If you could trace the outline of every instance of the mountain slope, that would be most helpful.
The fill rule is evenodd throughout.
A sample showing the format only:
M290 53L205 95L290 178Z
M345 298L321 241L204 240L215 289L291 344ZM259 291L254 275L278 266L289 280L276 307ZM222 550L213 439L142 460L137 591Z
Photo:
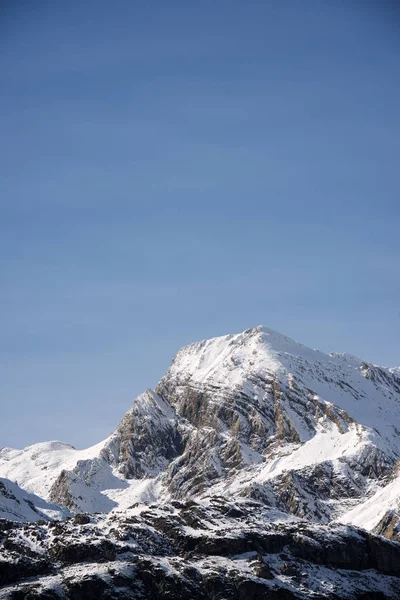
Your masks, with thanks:
M48 503L38 496L30 494L21 488L16 484L4 478L0 478L0 518L7 519L19 522L33 522L41 520L64 518L68 514L67 510L63 509L56 505Z
M234 336L228 336L195 344L181 350L156 389L195 429L195 433L189 432L185 453L177 460L179 468L170 467L166 480L173 494L207 494L249 495L299 515L330 521L389 478L400 453L400 381L396 374L346 355L329 355L309 349L271 330L257 328ZM205 465L203 471L207 481L206 487L199 473L201 460ZM314 479L319 484L309 492L304 487Z
M278 600L315 598L367 600L399 597L400 581L400 479L400 370L381 368L346 354L326 354L310 349L268 329L259 327L240 333L192 344L180 350L155 390L148 390L138 397L109 438L84 451L60 442L39 443L22 450L0 448L0 485L0 571L0 598L70 599L102 597L151 600L169 598L184 600L195 597L221 600L274 598ZM38 522L26 526L17 521Z

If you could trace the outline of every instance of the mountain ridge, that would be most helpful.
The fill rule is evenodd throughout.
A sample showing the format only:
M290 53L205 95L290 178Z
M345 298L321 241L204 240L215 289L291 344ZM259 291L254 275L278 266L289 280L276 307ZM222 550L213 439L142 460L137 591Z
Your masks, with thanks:
M158 480L154 487L165 488L163 496L172 497L181 493L199 495L201 486L192 483L197 477L192 475L186 483L182 481L182 470L197 472L187 455L198 456L199 450L203 460L208 460L207 488L219 480L219 491L232 493L232 484L223 482L241 467L245 469L237 484L240 493L249 485L265 487L267 482L293 469L300 474L303 468L332 462L334 469L353 460L355 453L362 457L363 466L372 461L367 483L356 477L354 489L367 485L366 494L370 492L373 470L388 474L400 457L400 440L397 427L400 402L400 378L397 373L346 354L329 354L308 348L269 328L259 326L243 332L196 342L180 349L154 391L148 390L137 398L116 429L107 439L83 451L61 442L50 442L31 445L22 451L0 448L0 476L9 477L13 474L18 483L32 493L40 493L53 502L70 496L69 509L74 509L74 493L60 491L67 486L80 486L83 496L87 487L98 491L97 499L75 506L75 510L104 510L104 506L116 507L123 490L143 487L142 480ZM143 498L132 491L132 502ZM180 470L180 478L173 474L174 468Z
M14 497L35 493L43 504L59 507L59 515L43 513L45 524L29 526L27 540L16 525L6 526L6 561L10 572L7 593L14 593L13 583L24 570L44 568L37 580L41 590L55 589L45 578L46 569L57 569L58 585L67 590L69 580L75 576L80 596L86 577L65 564L82 565L90 555L93 565L88 586L110 586L110 597L123 579L124 598L163 598L176 578L175 598L191 598L211 585L215 599L223 597L208 577L209 553L217 555L218 572L228 599L234 597L237 576L248 597L305 598L397 598L398 578L395 556L400 560L400 433L400 370L378 366L347 354L329 354L313 350L270 329L260 326L242 332L194 343L180 349L156 387L138 396L113 432L103 441L82 451L57 441L34 444L22 450L0 448L0 477L16 480ZM124 552L131 556L143 589L152 588L144 594L121 574ZM162 590L150 586L149 580L155 577L162 581ZM352 584L346 569L360 570ZM37 511L18 520L36 521ZM53 518L63 519L64 525L54 525ZM110 572L99 566L109 560ZM147 559L137 559L138 547ZM377 596L362 596L370 588ZM182 569L192 569L189 576L182 576ZM44 541L35 546L30 536ZM53 540L52 527L61 533ZM315 575L303 578L302 569ZM136 542L144 536L153 542ZM384 543L374 533L389 538ZM168 574L166 583L159 569ZM120 573L115 581L111 571ZM377 552L387 559L377 559ZM363 570L373 569L373 576ZM0 486L0 518L2 493Z

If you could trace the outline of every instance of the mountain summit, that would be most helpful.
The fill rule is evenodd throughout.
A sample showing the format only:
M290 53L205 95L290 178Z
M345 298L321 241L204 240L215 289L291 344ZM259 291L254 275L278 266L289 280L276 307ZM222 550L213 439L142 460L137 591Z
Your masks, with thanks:
M400 374L398 370L380 367L346 354L328 354L308 348L268 328L257 327L235 335L229 335L188 345L178 352L171 365L154 390L148 390L138 397L109 438L86 450L80 451L59 442L37 444L21 450L0 449L0 476L11 481L0 490L22 488L21 494L29 494L32 512L12 509L8 498L6 519L13 513L16 521L60 518L66 513L101 513L102 526L131 513L133 506L156 506L173 511L191 501L199 521L218 518L210 516L217 500L226 514L238 511L248 523L248 506L259 513L257 528L273 522L303 523L305 519L315 527L342 527L339 523L350 524L397 539L400 496Z

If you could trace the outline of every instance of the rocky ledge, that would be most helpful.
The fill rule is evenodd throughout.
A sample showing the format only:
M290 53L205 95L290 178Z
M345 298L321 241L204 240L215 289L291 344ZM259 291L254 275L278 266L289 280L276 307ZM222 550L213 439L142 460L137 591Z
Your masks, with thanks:
M4 520L0 522L0 533L3 548L0 565L0 598L12 600L52 599L56 600L109 599L156 600L160 599L189 600L194 598L211 600L306 599L369 599L400 598L400 544L349 526L312 524L267 508L263 504L247 499L234 503L215 497L208 504L176 501L162 506L133 506L129 510L108 515L77 515L64 521L21 524Z

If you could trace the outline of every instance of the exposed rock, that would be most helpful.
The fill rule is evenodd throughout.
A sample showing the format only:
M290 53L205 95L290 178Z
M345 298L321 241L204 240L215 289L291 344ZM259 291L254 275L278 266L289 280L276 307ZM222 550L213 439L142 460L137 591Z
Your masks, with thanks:
M303 521L283 521L284 514L274 516L262 505L243 499L234 516L228 516L234 507L221 498L211 507L189 501L182 506L162 505L142 511L140 515L127 511L106 516L93 515L91 522L82 526L73 519L57 524L29 525L21 538L19 527L7 530L9 537L20 542L11 550L3 545L0 598L63 598L62 592L69 598L122 598L140 600L175 598L184 600L192 598L207 599L288 598L309 599L309 589L313 589L312 597L330 599L363 597L362 593L381 593L385 588L384 598L396 599L400 580L400 545L351 527L313 525ZM41 540L40 555L28 555L37 539ZM335 586L347 590L344 596L335 590ZM19 582L18 588L13 585L14 580ZM119 534L126 531L122 540Z
M88 544L84 542L72 543L69 540L68 543L58 542L52 545L49 551L50 556L54 559L63 563L70 564L89 561L92 562L102 562L115 560L116 556L116 549L113 543L107 540L102 540L97 543Z
M392 510L388 510L385 514L380 521L374 530L374 533L381 535L393 541L400 542L400 516L399 512Z
M79 513L75 515L73 520L74 524L78 524L82 525L90 523L91 520L89 515L85 514L81 514Z
M138 398L131 409L124 417L102 451L100 455L112 465L116 466L121 474L128 478L139 478L149 476L154 476L166 468L171 461L183 452L183 442L177 426L177 420L172 407L154 392L148 390Z

